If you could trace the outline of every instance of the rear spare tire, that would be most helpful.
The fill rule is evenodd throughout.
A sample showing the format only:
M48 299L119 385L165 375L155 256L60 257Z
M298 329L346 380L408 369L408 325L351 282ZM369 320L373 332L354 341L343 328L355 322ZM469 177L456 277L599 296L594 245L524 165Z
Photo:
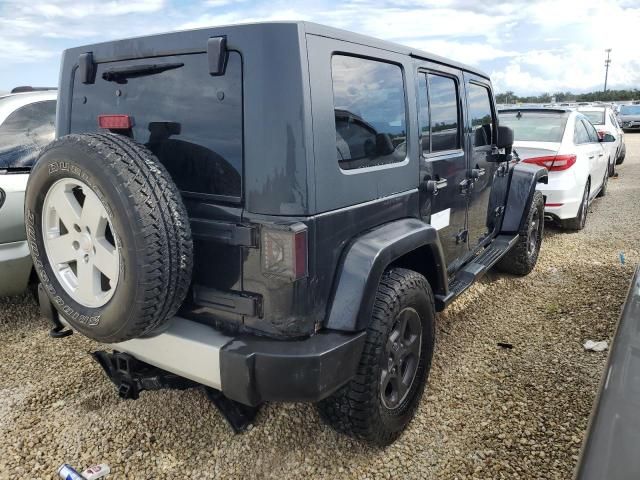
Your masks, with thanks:
M30 176L25 197L25 218L28 240L36 271L52 302L69 324L86 336L101 342L115 343L144 335L159 327L175 314L185 297L190 283L193 259L191 233L187 213L177 188L167 171L147 148L125 136L110 134L67 135L53 142L43 150Z

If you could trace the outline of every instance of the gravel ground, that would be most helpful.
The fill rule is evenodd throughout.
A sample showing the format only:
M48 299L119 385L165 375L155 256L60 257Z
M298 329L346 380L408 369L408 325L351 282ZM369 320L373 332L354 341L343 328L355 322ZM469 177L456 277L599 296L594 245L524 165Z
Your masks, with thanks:
M27 295L0 301L0 478L55 478L55 468L65 461L79 467L96 462L109 462L114 473L108 478L358 478L571 478L607 353L585 352L581 344L588 339L611 339L633 269L640 259L640 209L640 135L628 134L627 161L619 168L620 178L610 180L608 196L593 202L585 231L571 234L548 227L536 271L524 279L491 273L439 316L438 343L430 380L416 418L398 442L384 450L365 447L321 425L312 405L266 405L251 432L234 436L201 390L144 392L138 401L120 401L113 387L86 353L97 346L78 335L62 340L49 339L34 302ZM512 343L513 349L498 348L497 342ZM625 253L626 265L619 263L620 251Z

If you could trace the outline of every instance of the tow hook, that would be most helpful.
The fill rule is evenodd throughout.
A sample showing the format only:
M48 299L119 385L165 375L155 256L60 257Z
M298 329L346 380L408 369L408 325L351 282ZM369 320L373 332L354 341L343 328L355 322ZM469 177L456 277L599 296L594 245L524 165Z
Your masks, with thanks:
M46 293L44 286L40 282L38 285L38 299L41 318L48 320L53 325L49 332L49 336L53 338L63 338L72 335L73 331L70 329L66 329L64 325L60 322L59 315Z
M119 396L124 399L138 399L141 392L145 390L176 389L182 390L201 386L196 382L192 381L143 362L126 353L115 351L111 353L104 351L97 351L90 354L99 363L108 377L117 387ZM259 410L259 406L255 407L248 406L227 398L222 392L205 386L207 396L218 409L235 433L240 433L248 430Z

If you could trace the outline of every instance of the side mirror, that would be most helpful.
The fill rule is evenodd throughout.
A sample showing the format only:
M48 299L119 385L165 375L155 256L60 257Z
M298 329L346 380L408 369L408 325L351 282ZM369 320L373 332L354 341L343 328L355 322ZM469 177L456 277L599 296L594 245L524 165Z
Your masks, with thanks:
M600 142L603 143L608 143L615 142L616 140L615 136L611 135L613 134L605 133L603 136L599 137Z
M505 149L505 154L511 154L512 148L514 141L514 137L513 130L509 127L503 126L499 126L497 133L497 140L496 145L498 149Z

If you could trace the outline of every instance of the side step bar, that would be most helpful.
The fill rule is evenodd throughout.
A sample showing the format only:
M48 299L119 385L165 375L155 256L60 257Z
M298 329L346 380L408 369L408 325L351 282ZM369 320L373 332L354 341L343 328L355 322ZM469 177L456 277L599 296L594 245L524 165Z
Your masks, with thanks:
M439 311L443 310L456 298L472 285L476 280L480 278L504 256L517 242L518 236L500 235L496 239L468 264L458 271L449 285L449 292L445 295L435 295L436 310Z

